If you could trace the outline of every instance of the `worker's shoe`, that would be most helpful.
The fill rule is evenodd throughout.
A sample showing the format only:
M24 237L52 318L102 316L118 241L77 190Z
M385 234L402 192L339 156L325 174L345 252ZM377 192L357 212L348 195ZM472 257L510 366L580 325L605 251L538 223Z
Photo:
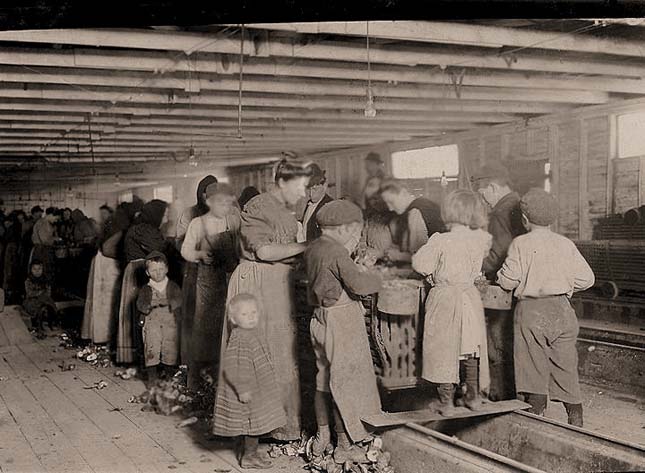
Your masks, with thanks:
M464 399L465 405L468 409L475 411L481 409L483 402L479 389L479 360L476 358L470 358L465 361L465 371L466 391Z
M438 385L438 388L437 388L441 404L439 409L439 413L443 416L448 417L456 415L457 410L454 404L455 385L451 383L443 383Z
M262 457L256 450L256 452L242 455L240 461L240 465L242 469L268 469L272 467L272 462L266 458Z
M531 393L527 393L525 396L525 401L532 406L528 411L533 414L540 415L540 416L544 415L547 403L547 395Z
M583 428L583 409L582 404L578 403L579 404L564 403L565 408L568 415L568 424L578 427Z
M337 445L333 455L334 461L339 464L343 464L347 462L354 463L364 463L367 461L366 452L357 445L353 444L346 433L337 433Z

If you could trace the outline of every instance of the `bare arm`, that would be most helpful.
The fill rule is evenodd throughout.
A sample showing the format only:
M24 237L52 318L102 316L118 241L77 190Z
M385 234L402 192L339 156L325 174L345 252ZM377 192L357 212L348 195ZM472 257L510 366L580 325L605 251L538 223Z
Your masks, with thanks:
M264 246L257 250L256 254L259 259L270 262L280 261L303 253L306 247L305 243L290 243L288 244L271 244Z

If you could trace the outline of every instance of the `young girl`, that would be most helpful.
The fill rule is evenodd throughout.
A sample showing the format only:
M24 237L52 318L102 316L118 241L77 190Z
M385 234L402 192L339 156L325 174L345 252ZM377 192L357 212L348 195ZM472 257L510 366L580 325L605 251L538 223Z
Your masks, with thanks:
M455 385L459 383L460 362L464 363L466 390L465 403L468 408L475 410L481 405L480 391L487 391L489 384L489 374L484 313L479 291L473 283L480 274L483 260L491 246L492 236L483 230L486 225L486 213L483 203L478 195L468 190L456 190L447 195L442 205L441 216L449 231L432 235L429 240L411 259L414 270L427 277L433 286L426 301L426 315L424 328L422 377L436 384L441 404L439 411L444 417L455 414L454 399Z
M35 329L38 338L44 338L43 328L43 323L46 319L51 329L56 311L56 307L51 295L51 286L44 274L43 263L37 260L33 260L30 266L30 274L25 283L25 298L23 304L24 310L31 316L32 328Z
M227 315L232 328L222 362L221 372L223 376L217 386L213 425L213 433L218 436L231 437L242 436L242 442L239 460L241 468L254 468L263 469L271 467L271 462L258 453L259 437L285 425L286 417L278 387L275 373L266 343L261 336L261 332L258 328L260 313L257 300L251 294L241 293L232 298L228 305Z

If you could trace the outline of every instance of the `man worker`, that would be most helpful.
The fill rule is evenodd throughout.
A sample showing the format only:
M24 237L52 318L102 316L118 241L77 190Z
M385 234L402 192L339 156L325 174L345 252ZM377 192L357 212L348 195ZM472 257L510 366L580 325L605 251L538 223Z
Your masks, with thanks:
M386 180L381 183L380 193L389 210L393 211L399 216L394 243L398 244L399 248L392 247L385 251L390 260L410 262L412 255L418 251L428 240L433 233L444 231L444 226L439 205L424 197L415 197L400 180Z
M485 165L477 171L473 177L474 187L480 194L490 207L488 231L493 237L491 250L484 260L482 269L488 280L495 281L497 273L504 263L511 242L515 237L525 233L520 206L520 196L512 190L508 168L499 161ZM486 316L488 339L488 347L491 381L489 397L493 400L502 400L516 398L515 387L513 345L514 332L513 327L513 310L486 310Z
M329 187L325 173L317 164L313 163L308 166L311 173L310 179L307 185L306 192L306 196L297 212L298 220L302 223L305 241L311 241L319 237L322 233L317 221L316 216L322 207L334 199L326 193Z
M365 169L367 173L367 180L365 184L362 196L362 206L365 211L365 216L370 219L373 213L387 213L387 208L381 197L379 190L382 182L385 178L384 162L379 154L371 152L365 157Z
M53 281L55 276L54 257L54 245L57 239L55 225L58 218L56 214L56 208L50 207L45 210L45 216L36 220L33 227L32 240L33 247L32 254L32 259L41 261L43 264L44 274L49 281Z

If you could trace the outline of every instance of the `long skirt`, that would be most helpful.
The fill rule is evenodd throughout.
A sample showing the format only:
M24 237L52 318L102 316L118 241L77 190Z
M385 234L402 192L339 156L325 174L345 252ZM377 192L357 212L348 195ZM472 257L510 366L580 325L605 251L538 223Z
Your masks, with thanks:
M22 273L20 270L21 258L18 244L14 242L11 242L6 245L3 273L4 273L3 286L8 304L15 303L17 297L21 292L21 283L20 276Z
M523 299L518 302L515 311L515 339L514 354L517 391L521 393L548 394L551 400L575 404L582 402L578 374L578 356L576 346L579 327L576 315L566 295L535 299Z
M258 299L262 316L260 324L271 355L278 382L278 386L287 418L287 425L270 433L274 439L286 441L299 439L301 432L301 404L297 348L297 323L294 311L295 292L292 277L292 266L280 263L270 264L243 260L235 270L230 278L227 301L241 293L251 293ZM224 348L228 339L229 326L223 323L222 347Z
M489 392L490 379L487 344L487 338L483 307L479 291L472 285L446 285L437 285L429 292L426 302L426 316L424 324L422 378L435 383L459 383L459 360L462 355L474 355L480 358L479 386L481 391Z
M199 263L197 274L195 310L191 338L191 351L188 366L189 374L188 379L190 388L198 386L202 368L212 375L217 375L220 356L223 327L225 318L227 290L225 270L220 267Z
M180 329L180 355L181 363L187 365L190 360L191 345L195 307L196 291L197 275L198 267L197 263L185 262L183 272L182 295L182 313Z
M81 338L88 339L97 344L112 342L115 331L119 308L120 278L121 271L118 260L106 257L99 251L92 261L87 286L87 294L83 320L81 328Z
M138 316L136 308L136 299L139 288L144 284L145 277L145 260L139 259L130 262L125 269L121 289L118 320L117 339L117 346L116 359L117 363L133 363L139 360L139 356L142 348L141 331L138 325Z

